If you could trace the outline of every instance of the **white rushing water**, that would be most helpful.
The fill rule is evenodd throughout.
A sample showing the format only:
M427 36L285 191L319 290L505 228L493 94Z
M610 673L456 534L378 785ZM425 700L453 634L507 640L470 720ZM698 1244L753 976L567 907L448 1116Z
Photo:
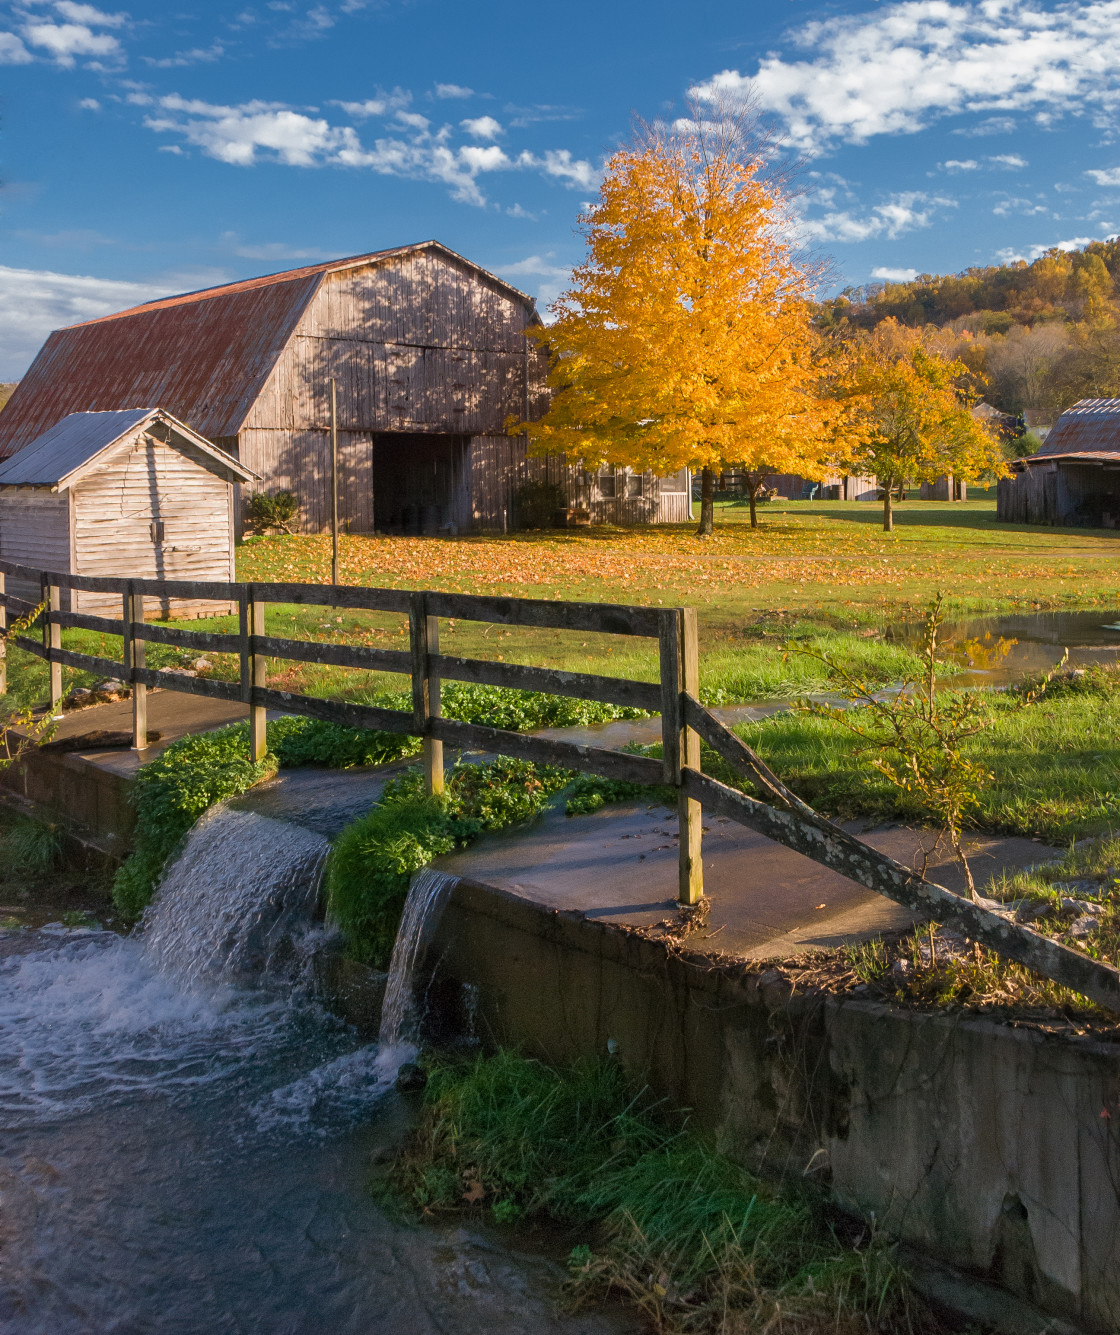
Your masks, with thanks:
M417 1040L420 1018L415 996L415 971L438 923L443 908L457 878L427 867L412 877L393 950L383 1005L378 1044L386 1052L400 1051L407 1047L413 1048Z

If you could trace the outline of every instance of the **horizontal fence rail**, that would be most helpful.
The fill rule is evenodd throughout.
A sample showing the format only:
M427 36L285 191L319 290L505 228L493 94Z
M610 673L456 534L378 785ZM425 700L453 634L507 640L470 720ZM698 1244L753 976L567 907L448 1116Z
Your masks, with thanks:
M741 823L924 916L938 921L1113 1011L1120 1012L1120 972L1009 917L954 894L875 850L798 799L749 747L699 703L696 610L287 583L225 583L79 576L0 561L0 693L6 688L4 646L11 641L49 664L51 708L60 705L62 666L118 678L132 687L134 748L147 748L147 690L153 687L245 704L248 708L252 759L260 760L267 750L265 723L268 710L323 719L345 726L421 737L428 792L443 791L443 746L488 751L643 785L666 784L676 789L680 832L678 895L682 904L695 904L703 895L701 816L703 807ZM441 713L441 682L446 679L582 698L661 713L662 759L446 719ZM658 641L659 681L655 683L441 654L439 619L653 638ZM401 651L265 635L264 609L271 602L394 613L409 618L409 648ZM411 679L411 708L403 710L331 700L267 687L269 658L398 673ZM206 601L237 605L238 630L227 634L154 624L145 620L145 599ZM237 682L148 668L144 654L149 643L238 656ZM122 637L121 661L61 648L61 629L85 629ZM701 740L762 793L761 801L702 773ZM63 610L63 590L116 595L122 600L120 618ZM10 617L39 621L40 637L8 633ZM39 592L38 602L7 592L8 577Z

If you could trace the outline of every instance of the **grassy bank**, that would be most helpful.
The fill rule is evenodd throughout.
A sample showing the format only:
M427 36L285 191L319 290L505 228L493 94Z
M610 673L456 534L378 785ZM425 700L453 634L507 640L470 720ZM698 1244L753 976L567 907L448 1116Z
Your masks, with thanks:
M629 1089L617 1063L585 1063L560 1071L507 1052L459 1063L433 1062L417 1128L389 1174L388 1187L423 1216L482 1215L499 1224L560 1226L571 1240L567 1297L575 1305L614 1297L638 1307L659 1331L923 1331L936 1327L912 1296L890 1252L860 1227L831 1216L813 1196L771 1188L714 1150L678 1116Z
M6 928L60 921L67 925L84 925L109 908L109 874L96 862L92 863L65 839L58 825L29 817L10 806L0 802L0 927Z
M1032 702L1023 691L978 693L987 727L963 743L962 753L992 773L991 783L978 790L979 805L970 819L978 829L1036 837L1058 845L1120 826L1120 668L1093 668L1081 675L1060 676ZM872 757L838 721L786 712L758 724L740 725L736 730L803 799L825 812L845 818L920 819L923 813L910 794L893 786L871 765Z

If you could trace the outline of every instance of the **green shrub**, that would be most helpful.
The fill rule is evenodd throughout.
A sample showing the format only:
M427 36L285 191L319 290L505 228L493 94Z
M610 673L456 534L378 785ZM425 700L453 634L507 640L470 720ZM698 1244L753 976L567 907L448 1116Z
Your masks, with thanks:
M607 805L634 801L651 803L659 802L676 807L676 792L668 786L645 785L624 781L612 780L597 775L579 774L567 788L565 811L568 816L593 813Z
M516 493L515 502L518 527L528 529L542 529L555 527L557 512L567 510L568 500L564 488L558 484L544 481L525 483Z
M261 492L255 493L250 497L247 508L247 516L250 524L259 532L263 532L270 528L277 528L286 533L291 534L300 509L297 496L289 490L280 490L272 494Z
M326 876L329 914L345 934L350 955L360 961L383 969L389 962L411 875L439 856L471 842L482 833L529 820L542 809L549 796L569 782L568 772L501 757L486 765L456 765L449 774L445 794L439 798L426 797L420 772L411 772L387 783L380 804L342 831L332 846Z

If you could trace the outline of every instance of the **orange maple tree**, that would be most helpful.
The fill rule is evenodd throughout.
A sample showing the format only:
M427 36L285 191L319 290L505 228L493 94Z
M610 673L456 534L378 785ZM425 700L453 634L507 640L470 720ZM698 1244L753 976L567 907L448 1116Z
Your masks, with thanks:
M768 169L769 145L750 114L695 108L691 118L672 127L640 125L633 143L610 157L596 203L580 218L588 255L574 271L572 285L551 307L555 323L534 333L551 350L551 407L540 422L520 424L536 453L557 452L586 466L619 465L666 475L685 468L702 471L701 535L712 532L714 472L735 464L751 473L811 471L819 460L820 402L813 393L815 334L809 319L810 275L793 251L783 182Z

